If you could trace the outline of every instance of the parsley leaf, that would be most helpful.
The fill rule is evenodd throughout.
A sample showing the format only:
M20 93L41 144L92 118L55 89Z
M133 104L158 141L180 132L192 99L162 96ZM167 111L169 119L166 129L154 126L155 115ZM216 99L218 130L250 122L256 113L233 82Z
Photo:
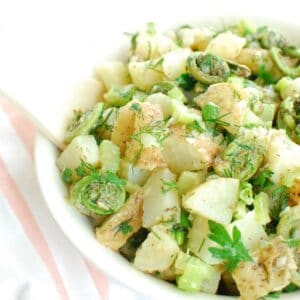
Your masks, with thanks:
M230 124L221 120L224 117L228 115L229 114L220 115L221 110L219 106L211 102L208 102L202 109L202 117L204 121L209 122L213 124L227 126L231 125Z
M119 233L120 232L124 235L126 235L132 232L133 231L133 227L128 223L132 220L131 219L127 219L129 220L126 220L122 222L115 227L115 235Z
M182 89L189 91L193 89L197 81L194 77L187 73L182 73L177 79L176 77L176 82L180 88L184 88Z
M241 233L235 225L233 228L232 235L232 239L224 226L216 222L209 220L208 222L210 231L209 238L223 248L211 247L208 249L213 256L220 259L224 259L226 261L225 265L227 269L231 272L233 272L239 264L240 262L245 261L251 262L253 260L242 242L241 237Z
M70 168L66 168L62 171L61 176L63 180L66 184L71 184L72 182L72 170Z
M178 190L178 186L176 182L174 181L166 181L162 179L161 178L162 185L161 190L163 194L165 194L170 191L174 189L177 190Z

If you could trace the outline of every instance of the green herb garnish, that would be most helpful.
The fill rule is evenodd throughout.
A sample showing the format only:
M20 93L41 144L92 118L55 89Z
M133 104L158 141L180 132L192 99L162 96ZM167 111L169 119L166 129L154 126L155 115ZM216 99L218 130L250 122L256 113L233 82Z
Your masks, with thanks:
M188 91L192 90L197 82L197 81L194 77L187 73L182 73L177 79L176 77L176 82L180 88L184 88L183 89Z
M241 233L235 225L233 228L232 235L232 239L230 236L224 226L216 222L209 220L208 222L210 231L209 238L223 248L211 247L208 249L212 255L216 258L225 260L225 265L228 270L232 272L236 269L240 262L249 262L253 261L246 248L242 242L241 237Z
M66 184L71 184L73 180L72 179L72 170L70 168L67 168L63 169L63 170L61 174L61 176L63 180Z

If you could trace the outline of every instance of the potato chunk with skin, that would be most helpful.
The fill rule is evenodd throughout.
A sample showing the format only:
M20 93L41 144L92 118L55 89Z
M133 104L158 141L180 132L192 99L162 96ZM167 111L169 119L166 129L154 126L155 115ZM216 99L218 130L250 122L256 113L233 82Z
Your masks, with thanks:
M218 34L215 38L210 41L206 49L206 51L220 56L227 59L232 60L236 58L240 53L242 49L245 45L246 43L246 39L238 36L229 31L222 33Z
M126 147L125 157L127 161L133 162L138 167L147 170L152 170L158 167L166 166L161 152L162 150L161 145L159 144L157 136L152 132L161 130L161 136L168 133L167 132L162 124L163 118L162 110L158 104L145 102L145 103L134 102L129 107L136 109L135 117L134 130L131 136L128 137L128 141Z
M121 210L107 218L104 222L100 227L96 228L96 237L99 242L108 247L114 250L117 250L124 245L129 238L136 232L141 228L143 211L143 195L141 191L137 191L136 193L132 194L121 209ZM126 226L128 225L130 229L126 231L122 230L122 226Z
M122 154L125 152L126 147L126 143L132 133L133 133L134 129L135 113L130 109L128 105L125 106L120 108L118 114L113 131L111 135L111 139L113 143L119 146Z
M194 171L206 169L213 164L213 160L219 151L219 147L208 135L195 133L194 136L188 137L186 135L186 130L182 127L175 126L171 128L170 135L164 140L163 145L163 156L170 170L178 174L184 171Z
M202 109L207 103L212 102L220 107L221 111L220 115L225 117L222 117L222 121L229 123L229 125L223 127L231 133L236 133L241 125L243 125L244 120L247 114L250 110L247 103L249 95L247 90L237 85L232 83L228 83L224 82L211 85L205 93L199 95L195 100L195 101Z
M176 189L168 189L164 184L175 182L176 176L166 168L162 169L159 169L153 172L143 188L144 201L143 210L144 211L143 218L143 227L148 228L161 222L168 221L179 222L180 216L180 207L178 193Z
M290 139L283 130L273 131L270 142L268 154L266 156L268 160L267 165L269 169L273 172L272 179L275 183L281 184L284 179L287 175L292 173L295 171L300 169L300 146L291 141Z
M253 262L241 262L237 268L233 273L233 277L241 294L241 298L245 300L255 300L268 294L273 291L278 291L280 290L289 284L292 278L292 274L296 271L297 267L293 257L292 250L278 237L269 242L266 246L259 249L254 257L255 261Z
M167 270L174 262L180 250L177 244L172 235L164 225L155 225L151 230L147 238L140 247L137 251L136 256L134 262L134 266L138 269L145 272L152 273L156 271L162 272Z
M274 64L269 54L269 51L265 49L248 48L244 48L237 57L236 60L239 63L248 66L254 75L258 75L260 71L261 65L264 65L265 71L270 72L274 66Z

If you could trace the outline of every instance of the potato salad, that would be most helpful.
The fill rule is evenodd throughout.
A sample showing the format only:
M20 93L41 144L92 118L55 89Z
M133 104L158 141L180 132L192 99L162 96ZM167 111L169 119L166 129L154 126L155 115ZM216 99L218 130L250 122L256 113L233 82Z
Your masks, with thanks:
M204 293L228 295L238 295L245 300L265 299L298 290L300 283L300 49L293 45L278 30L265 26L258 26L242 19L238 24L218 29L185 25L169 32L159 32L153 23L148 23L140 32L128 34L131 46L127 61L108 61L95 68L95 78L103 85L104 93L90 111L74 111L74 117L66 130L65 147L57 159L57 165L69 192L69 201L78 211L90 219L95 230L95 237L100 243L124 256L136 269L171 283L187 293Z

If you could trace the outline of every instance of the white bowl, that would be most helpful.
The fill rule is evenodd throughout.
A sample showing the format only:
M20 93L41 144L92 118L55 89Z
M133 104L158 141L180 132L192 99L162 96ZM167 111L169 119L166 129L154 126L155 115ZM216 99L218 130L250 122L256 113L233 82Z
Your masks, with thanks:
M35 156L36 168L41 188L46 202L54 218L65 234L79 251L93 264L102 271L117 279L126 285L139 292L155 298L164 299L178 299L182 300L203 299L229 299L228 297L222 296L202 294L190 294L184 293L177 289L172 285L135 270L122 256L106 248L97 242L95 238L94 232L87 218L81 215L72 207L66 201L67 195L67 191L60 177L60 173L56 167L55 162L58 153L56 148L47 140L42 135L37 135L35 147ZM261 25L265 24L279 29L292 41L300 42L300 38L296 30L297 25L285 22L261 18L252 18L253 21ZM220 19L216 17L205 18L201 17L201 22L192 22L189 20L174 24L177 25L187 23L203 25L220 25ZM285 294L280 299L299 299L300 292L295 293ZM234 23L242 17L227 17L222 20L227 24ZM100 59L105 60L103 55Z

